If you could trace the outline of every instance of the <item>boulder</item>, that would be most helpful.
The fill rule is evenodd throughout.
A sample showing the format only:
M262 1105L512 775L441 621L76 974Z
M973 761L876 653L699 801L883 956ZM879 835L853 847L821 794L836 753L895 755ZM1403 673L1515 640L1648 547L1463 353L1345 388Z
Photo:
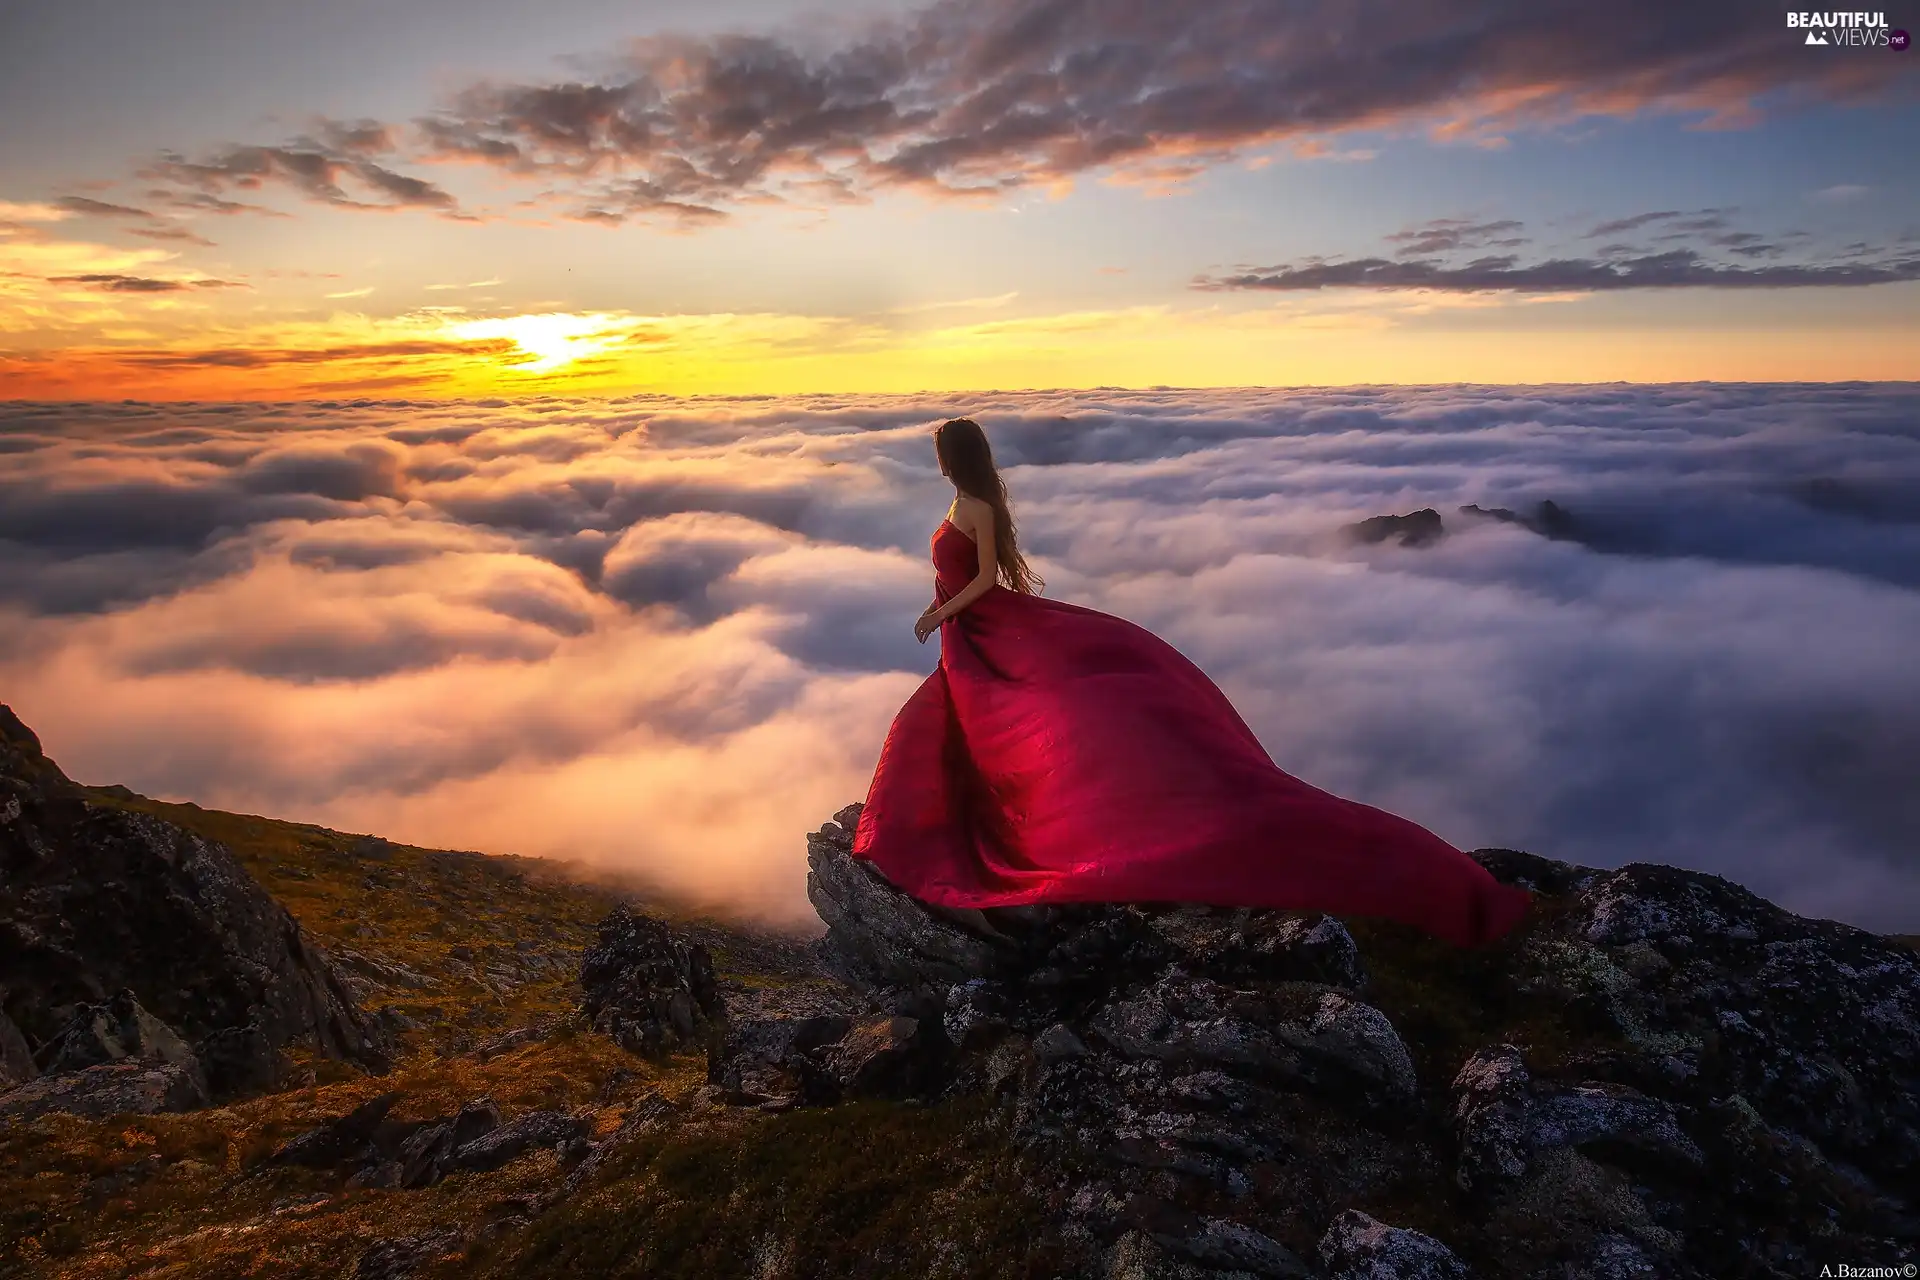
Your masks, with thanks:
M1011 967L1013 949L938 915L887 882L866 860L852 857L852 842L861 806L851 804L808 838L808 897L827 927L822 951L835 974L861 990L885 1000L900 993L939 1003L953 984L997 974Z
M31 1049L25 1038L4 1012L0 1012L0 1090L32 1080L39 1074Z
M1420 1232L1389 1226L1357 1210L1347 1210L1332 1220L1317 1249L1330 1280L1469 1280L1472 1272L1444 1244Z
M1234 989L1175 970L1134 997L1111 1002L1092 1019L1089 1030L1106 1046L1126 1058L1150 1058L1200 1069L1212 1067L1240 1075L1351 1096L1375 1106L1410 1101L1416 1089L1413 1060L1389 1021L1378 1011L1333 988L1309 983L1279 983L1259 992Z
M127 1059L163 1062L199 1068L195 1053L172 1029L141 1007L132 989L124 989L104 1003L80 1006L71 1021L40 1051L40 1069L49 1074Z
M442 1229L376 1241L362 1255L355 1267L354 1280L405 1280L425 1270L442 1259L462 1252L465 1242L461 1231L450 1229Z
M580 973L584 1012L591 1026L634 1054L655 1055L700 1042L709 1027L724 1019L725 1011L706 947L678 940L664 923L635 913L621 904L600 924L598 943L586 952Z
M853 1027L853 1019L840 1015L818 1015L807 1017L767 1017L730 1022L710 1048L708 1078L724 1100L739 1106L819 1100L836 1091L825 1087L828 1076L819 1052L840 1042Z
M42 1060L82 1005L103 1006L128 989L140 1008L201 1057L212 1093L224 1097L255 1086L260 1077L257 1053L204 1052L207 1038L248 1026L271 1055L296 1042L369 1070L385 1070L388 1048L327 956L222 846L148 813L97 800L68 780L9 709L0 706L0 811L10 816L0 824L0 975L5 1015Z
M949 1045L938 1021L901 1016L879 1018L855 1026L822 1054L824 1071L844 1096L856 1098L903 1098L926 1092L940 1081L947 1064Z
M1513 984L1531 996L1560 1002L1624 1047L1644 1077L1638 1083L1702 1103L1739 1094L1773 1127L1803 1136L1875 1176L1900 1181L1920 1176L1920 1092L1910 1065L1920 1058L1920 957L1911 949L1847 925L1796 917L1721 877L1665 866L1632 864L1613 871L1588 873L1567 896L1567 908L1527 937Z
M483 1172L499 1168L532 1150L566 1146L584 1137L591 1127L587 1120L557 1111L534 1111L502 1124L455 1146L446 1163L447 1171L458 1170Z
M269 1156L269 1164L285 1164L316 1168L332 1167L362 1156L373 1142L377 1130L401 1095L390 1092L371 1098L348 1113L290 1139Z
M199 1070L191 1065L125 1060L54 1075L45 1075L0 1095L0 1117L30 1119L55 1112L95 1118L127 1114L150 1114L185 1111L206 1105L208 1100Z

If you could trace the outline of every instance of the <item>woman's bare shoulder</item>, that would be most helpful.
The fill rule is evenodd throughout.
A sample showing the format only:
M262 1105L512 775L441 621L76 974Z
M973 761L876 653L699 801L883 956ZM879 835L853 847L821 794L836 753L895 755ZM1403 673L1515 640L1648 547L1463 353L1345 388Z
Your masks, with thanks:
M956 523L968 528L990 527L993 519L993 509L990 503L970 495L963 494L958 496L956 503Z

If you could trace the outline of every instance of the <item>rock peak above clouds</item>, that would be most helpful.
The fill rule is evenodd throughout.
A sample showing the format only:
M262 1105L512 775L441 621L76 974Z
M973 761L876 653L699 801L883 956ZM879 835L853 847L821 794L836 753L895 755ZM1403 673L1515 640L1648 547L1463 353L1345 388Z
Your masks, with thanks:
M1827 1257L1896 1262L1920 1244L1920 1078L1920 960L1908 946L1837 923L1799 918L1719 877L1653 864L1598 871L1503 849L1474 854L1497 877L1538 894L1531 916L1506 940L1468 953L1375 921L1187 906L1079 906L988 911L1000 939L971 932L899 892L850 852L858 804L808 838L809 891L827 925L822 957L868 1007L839 1018L776 1014L734 1021L711 1062L732 1103L777 1109L862 1096L989 1095L1018 1141L1064 1159L1057 1224L1102 1277L1586 1277L1800 1276Z

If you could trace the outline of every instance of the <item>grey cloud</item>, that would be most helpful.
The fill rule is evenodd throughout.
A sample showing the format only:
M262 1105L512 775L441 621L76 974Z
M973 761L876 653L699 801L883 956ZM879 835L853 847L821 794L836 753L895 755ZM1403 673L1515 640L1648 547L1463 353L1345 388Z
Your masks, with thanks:
M305 138L283 146L235 145L196 160L177 153L166 153L139 175L146 179L176 184L203 198L203 205L217 212L240 212L247 206L224 198L226 191L256 191L271 183L282 184L311 199L334 206L367 209L421 208L450 214L459 211L454 196L429 181L397 172L354 150ZM350 181L381 199L370 201L353 197L344 184Z
M1292 266L1284 265L1198 279L1195 287L1212 290L1315 290L1325 288L1429 289L1453 291L1574 292L1678 288L1759 288L1860 287L1920 280L1920 256L1887 254L1872 262L1849 261L1751 266L1714 263L1690 248L1665 252L1600 259L1564 258L1524 264L1512 255L1479 258L1463 264L1364 258Z
M1204 0L1175 6L1138 0L941 0L913 16L862 25L835 42L827 33L649 37L590 77L542 82L485 82L456 93L402 138L396 125L370 120L322 126L319 135L277 147L236 146L201 160L169 155L153 172L210 195L275 183L331 205L354 205L341 183L352 176L385 198L375 207L453 208L447 193L391 167L409 161L472 160L540 181L576 217L600 222L652 216L692 224L717 220L745 201L777 199L830 204L902 184L960 196L990 194L1116 168L1186 174L1250 148L1437 121L1479 130L1523 128L1587 115L1653 111L1732 114L1755 105L1870 98L1896 82L1895 62L1811 58L1736 0L1676 6L1641 0L1601 7L1567 0L1388 4L1364 9L1327 0L1280 6L1264 0Z
M148 293L180 292L203 289L246 287L236 282L205 278L184 280L138 277L121 274L89 273L85 274L49 277L50 282L87 284L109 292Z
M125 205L102 201L90 197L67 196L55 201L56 207L79 216L149 219L153 216L149 211Z
M1518 234L1524 226L1521 222L1511 219L1476 222L1464 219L1436 219L1419 226L1389 235L1386 239L1402 246L1395 252L1401 255L1421 255L1484 247L1516 247L1527 242L1529 238Z

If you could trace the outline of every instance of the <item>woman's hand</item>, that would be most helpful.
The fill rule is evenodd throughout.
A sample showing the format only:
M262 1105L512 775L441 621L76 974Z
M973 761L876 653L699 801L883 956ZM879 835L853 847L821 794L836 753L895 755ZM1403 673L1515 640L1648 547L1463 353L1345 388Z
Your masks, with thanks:
M914 632L917 640L922 643L937 630L943 620L939 615L938 606L931 606L915 621Z

